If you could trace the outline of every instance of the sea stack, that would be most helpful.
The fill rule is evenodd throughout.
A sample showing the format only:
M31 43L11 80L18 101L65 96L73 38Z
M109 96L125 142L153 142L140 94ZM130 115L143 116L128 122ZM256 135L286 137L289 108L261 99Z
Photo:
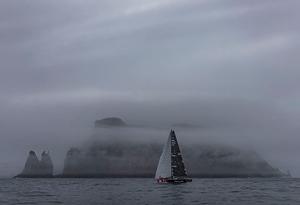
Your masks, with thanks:
M47 177L53 177L53 165L49 152L43 152L41 158L41 162L38 158L35 152L31 150L29 153L29 154L26 161L25 166L21 174L17 175L16 177L30 178Z
M82 163L81 157L82 159L81 152L78 148L71 148L67 153L64 163L63 175L66 176L76 176L79 172L80 174L80 169L82 169L81 164L79 164Z
M49 154L49 152L46 152L44 150L41 156L40 167L40 174L46 176L52 176L53 174L53 164L51 158Z
M37 157L35 152L31 150L29 153L29 154L26 161L25 166L21 174L21 175L26 176L35 175L39 174L39 162L38 157Z

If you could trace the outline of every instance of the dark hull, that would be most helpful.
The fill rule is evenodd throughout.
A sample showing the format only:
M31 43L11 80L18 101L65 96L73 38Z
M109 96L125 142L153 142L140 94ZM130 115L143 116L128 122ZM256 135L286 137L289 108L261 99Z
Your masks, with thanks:
M190 178L187 178L183 179L172 179L168 180L168 183L177 184L185 183L190 182L192 182L192 179Z
M162 184L179 184L188 182L192 182L192 179L190 178L159 178L158 180L157 178L157 183Z

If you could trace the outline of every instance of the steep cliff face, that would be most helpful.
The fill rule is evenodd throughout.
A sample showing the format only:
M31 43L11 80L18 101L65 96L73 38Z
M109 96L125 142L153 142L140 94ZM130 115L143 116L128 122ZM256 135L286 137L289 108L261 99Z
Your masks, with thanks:
M17 177L52 177L53 175L53 164L50 156L49 153L44 151L41 156L41 160L39 160L34 151L30 151L26 161L25 166L21 174L17 175Z
M252 151L245 151L241 150L232 147L220 146L203 145L201 146L186 147L185 152L186 163L188 168L190 168L192 174L197 176L216 177L222 177L241 176L239 177L256 176L258 177L263 176L281 176L282 174L279 170L274 168L266 161L260 156L256 153Z
M68 151L65 160L64 169L62 175L66 177L115 177L153 177L163 148L163 144L156 143L154 133L138 129L125 129L129 127L118 128L127 125L122 119L113 117L95 121L95 134L93 143L80 148L72 148ZM274 176L280 176L281 172L271 166L262 158L258 154L226 146L195 144L187 146L181 145L184 161L189 175L203 177L238 177L259 176L263 177ZM195 127L188 124L178 124L189 129ZM153 136L148 138L143 136Z
M66 157L63 175L66 176L122 176L128 176L132 177L139 176L147 176L151 177L154 175L163 145L157 144L144 144L138 143L134 144L132 143L108 143L94 144L87 148L81 150L77 149L74 155L74 148L69 151ZM259 176L264 177L281 175L280 171L271 167L268 163L255 153L242 151L231 147L219 146L214 146L204 145L206 146L192 145L194 146L182 147L183 156L189 174L193 176L206 177L238 177Z
M78 173L80 173L84 163L84 160L82 154L80 150L76 148L72 148L67 152L66 157L64 163L64 168L63 173L67 173L69 175L75 175Z

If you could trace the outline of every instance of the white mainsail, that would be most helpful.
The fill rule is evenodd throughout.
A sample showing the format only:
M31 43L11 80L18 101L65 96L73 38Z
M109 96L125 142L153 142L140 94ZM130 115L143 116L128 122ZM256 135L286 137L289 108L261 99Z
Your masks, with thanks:
M163 152L160 158L156 172L155 177L157 179L161 178L159 177L166 178L171 177L172 173L171 172L171 135L170 135L165 145L164 146Z

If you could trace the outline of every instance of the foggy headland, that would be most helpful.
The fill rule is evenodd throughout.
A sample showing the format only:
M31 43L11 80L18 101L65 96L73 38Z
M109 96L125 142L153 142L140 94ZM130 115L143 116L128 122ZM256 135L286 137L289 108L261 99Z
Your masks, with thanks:
M166 136L166 129L162 128L156 129L129 125L121 119L116 117L111 117L95 121L94 134L87 139L81 146L70 148L66 154L64 161L64 167L61 174L54 175L52 162L48 153L43 152L42 157L40 162L33 151L30 151L23 171L17 177L28 177L32 178L41 177L66 177L70 178L87 177L154 177L154 175ZM183 136L180 140L183 150L185 162L190 175L194 177L282 177L283 173L278 169L274 168L254 151L238 149L238 148L220 143L202 140L202 143L195 142L192 136L196 134L197 126L185 123L176 123L175 127L180 130Z

